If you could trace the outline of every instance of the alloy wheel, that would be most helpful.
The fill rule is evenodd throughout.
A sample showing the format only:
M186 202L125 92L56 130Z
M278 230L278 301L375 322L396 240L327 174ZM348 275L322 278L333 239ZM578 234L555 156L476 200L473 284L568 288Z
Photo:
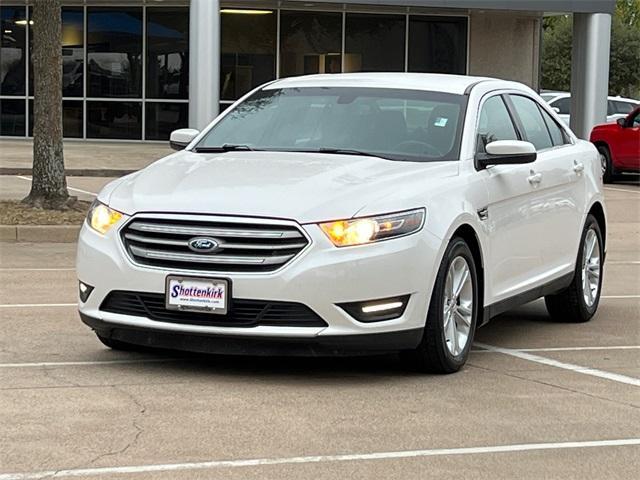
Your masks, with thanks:
M582 282L583 295L585 303L588 307L592 307L598 297L600 285L601 265L599 239L594 229L590 228L586 234L583 249Z
M601 168L603 175L606 173L608 165L607 156L602 153L599 154L601 164Z
M457 255L450 264L447 274L445 285L443 308L444 334L447 348L453 356L458 356L463 352L469 339L473 310L474 287L470 268L465 258Z

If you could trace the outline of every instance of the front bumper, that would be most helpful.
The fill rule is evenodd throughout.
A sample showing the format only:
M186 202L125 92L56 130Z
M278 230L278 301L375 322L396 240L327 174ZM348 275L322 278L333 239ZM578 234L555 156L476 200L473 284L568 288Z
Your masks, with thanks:
M81 320L101 336L144 347L163 349L180 350L198 353L237 355L265 355L318 356L361 355L390 352L416 348L422 339L423 328L393 332L356 335L320 335L308 338L274 336L226 335L197 334L162 330L151 328L139 328L115 324L81 314Z
M238 353L245 351L240 343L259 344L258 351L267 350L279 343L315 354L321 351L334 354L340 345L355 345L350 350L376 350L378 344L384 351L415 347L421 338L432 288L440 259L442 242L425 229L413 235L363 246L335 248L316 225L302 226L311 241L301 254L278 271L269 273L216 273L161 269L136 265L129 259L119 238L119 225L103 236L84 225L80 234L77 259L78 279L95 288L85 303L79 302L80 315L87 324L103 335L141 344L201 351L211 351L198 345L209 343L212 347L220 340ZM166 276L170 274L187 274L196 276L231 279L234 298L294 302L308 306L328 324L324 327L273 326L237 327L163 322L144 317L105 312L99 308L106 296L115 290L164 293ZM368 323L359 322L346 313L338 304L387 298L410 294L406 308L400 317L390 320ZM352 335L363 338L349 340ZM400 335L380 335L404 332Z

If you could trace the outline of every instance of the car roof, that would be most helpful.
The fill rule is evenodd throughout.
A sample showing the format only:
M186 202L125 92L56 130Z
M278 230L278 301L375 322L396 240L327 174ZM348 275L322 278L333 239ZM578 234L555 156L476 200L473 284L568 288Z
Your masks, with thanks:
M640 101L634 99L617 96L608 96L607 99L611 101L618 101L630 103L635 104L640 104ZM572 93L566 92L544 92L540 95L550 96L548 95L554 95L558 98L570 98Z
M503 82L492 78L460 75L397 72L393 73L373 72L368 73L321 74L293 77L277 80L269 84L265 89L316 87L353 87L386 88L432 91L462 95L471 86L477 83L486 81ZM514 82L504 81L505 87L513 86Z

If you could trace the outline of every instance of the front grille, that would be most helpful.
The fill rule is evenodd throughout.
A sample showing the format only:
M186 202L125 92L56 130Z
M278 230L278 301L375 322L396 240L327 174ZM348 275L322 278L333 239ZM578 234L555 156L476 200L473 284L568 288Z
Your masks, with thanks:
M227 272L267 272L276 270L294 258L308 243L306 238L296 226L199 220L166 220L154 218L136 218L123 228L121 236L127 252L134 262L144 265L174 269ZM189 246L189 241L200 236L215 241L218 246L214 251L203 253L192 250Z
M307 306L302 304L290 302L236 299L232 299L228 313L224 315L180 311L166 309L164 294L141 292L119 291L112 291L107 296L100 307L102 311L119 314L144 317L157 321L184 324L211 326L240 327L271 326L304 327L327 327L326 322Z

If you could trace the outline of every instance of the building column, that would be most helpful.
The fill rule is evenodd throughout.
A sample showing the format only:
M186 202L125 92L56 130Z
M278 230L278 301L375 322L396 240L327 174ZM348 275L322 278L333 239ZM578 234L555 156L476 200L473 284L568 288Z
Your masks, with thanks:
M190 0L189 43L189 127L202 130L217 116L219 109L220 48L220 11L219 0Z
M587 140L594 125L606 122L609 73L610 43L611 31L611 15L602 13L593 14L579 13L573 13L573 35L571 85L571 109L570 126L577 136Z

